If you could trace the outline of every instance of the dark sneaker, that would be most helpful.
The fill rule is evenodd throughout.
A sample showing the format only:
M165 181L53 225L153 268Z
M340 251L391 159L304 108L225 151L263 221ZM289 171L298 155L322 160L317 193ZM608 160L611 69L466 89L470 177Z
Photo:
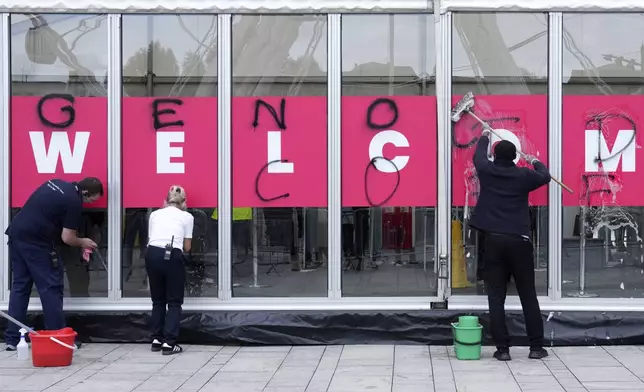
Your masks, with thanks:
M165 355L172 355L182 353L183 351L182 347L177 344L171 346L165 343L162 346L162 354Z
M77 349L81 349L81 348L83 344L81 340L77 338L75 341L75 344Z
M511 357L509 352L508 351L504 351L498 350L494 353L493 357L500 361L511 361Z
M7 344L6 347L6 351L10 351L12 352L17 350L17 347L14 345Z
M542 359L549 356L548 352L545 349L541 348L541 349L534 350L530 350L529 357L529 359Z
M155 339L154 339L151 345L151 351L154 352L158 352L162 350L162 344L159 340Z

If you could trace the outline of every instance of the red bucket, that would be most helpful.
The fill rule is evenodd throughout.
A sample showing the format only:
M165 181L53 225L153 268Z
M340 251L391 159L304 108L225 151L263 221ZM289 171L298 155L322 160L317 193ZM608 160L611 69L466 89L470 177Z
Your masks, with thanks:
M71 365L73 356L73 352L76 348L74 343L77 333L71 328L64 328L64 329L53 331L37 331L38 335L29 332L31 343L32 361L34 367L62 367Z

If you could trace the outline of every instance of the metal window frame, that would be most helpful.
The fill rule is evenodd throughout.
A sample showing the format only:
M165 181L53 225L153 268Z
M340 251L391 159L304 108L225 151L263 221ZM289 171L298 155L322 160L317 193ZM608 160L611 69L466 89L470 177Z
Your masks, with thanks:
M333 301L339 301L342 297L342 259L341 216L341 155L342 147L341 139L342 59L342 30L342 14L327 14L327 21L327 121L327 147L328 191L327 216L328 224L328 277L327 281L328 289L328 298Z
M0 17L0 90L1 97L0 102L4 103L0 109L0 130L1 134L0 143L0 153L2 157L0 163L0 185L2 189L0 217L2 222L2 247L0 255L0 301L4 302L8 302L9 298L9 281L10 271L9 252L7 242L7 237L4 233L4 229L8 226L11 214L10 201L10 183L11 179L10 172L10 113L11 91L11 71L10 52L11 48L10 17L9 13L2 13Z
M274 2L270 5L252 9L241 6L244 0L229 0L224 5L238 4L234 12L248 12L319 13L327 13L328 58L327 99L329 244L328 296L311 298L301 297L268 298L264 297L232 298L230 252L218 252L218 298L187 298L184 307L187 311L252 310L430 310L433 297L342 297L340 232L341 188L341 29L342 13L365 12L360 8L375 2L376 11L390 13L416 13L431 12L430 2L416 0L398 1L394 8L383 9L383 5L392 1L363 0L356 9L324 8L330 2L324 1L309 8L283 8L277 9L277 4L287 4L289 0ZM549 21L548 44L548 125L549 166L553 175L562 176L562 47L563 15L560 10L582 11L615 10L630 12L644 9L644 5L633 1L615 0L607 5L598 0L586 1L584 7L576 0L571 0L566 7L549 5L554 1L497 0L481 3L475 0L443 0L434 6L437 67L437 98L439 147L438 164L438 198L437 215L438 227L449 227L451 218L451 123L448 117L451 101L452 11L512 12L521 10L533 12L547 11ZM108 296L99 298L65 298L65 309L79 311L150 311L150 298L123 298L121 288L121 229L122 225L121 176L121 85L122 59L121 14L108 14L109 67L108 72L108 245ZM232 216L231 183L231 133L232 67L231 58L232 14L218 14L218 206L220 215L219 238L220 249L230 249ZM608 308L614 311L644 311L644 299L614 298L562 298L561 275L562 264L561 233L562 209L561 190L555 186L549 186L549 221L548 255L549 271L548 296L538 297L543 311L596 311ZM0 182L2 189L0 217L5 228L10 219L10 105L3 105L0 114L2 137L0 141ZM10 15L3 12L0 21L0 89L5 102L11 100ZM446 263L450 278L439 293L449 297L449 310L487 310L487 299L482 296L449 296L451 281L451 263ZM8 247L4 240L0 255L0 308L6 308L9 299L8 282L9 270ZM449 256L451 252L451 230L438 230L438 254ZM506 310L521 310L521 305L517 296L507 297ZM40 300L31 300L30 310L41 310ZM65 12L91 12L94 8L84 8ZM28 12L35 12L38 8L28 8ZM11 8L17 14L21 8ZM345 7L358 1L352 0Z
M561 103L562 91L562 50L561 52L563 14L559 12L548 12L548 125L548 163L552 175L561 179L561 133L562 123L561 119L562 111ZM538 297L541 307L545 309L559 306L557 300L561 299L561 250L562 215L561 206L562 200L560 187L553 184L548 187L548 281L546 295ZM457 295L449 297L449 309L467 309L488 310L487 297L479 295ZM518 295L507 296L506 303L506 310L521 309L520 301ZM445 0L439 13L451 17L452 11L445 12L445 3L450 0ZM450 63L448 79L451 93L452 70ZM476 11L475 7L468 7L461 12L469 12ZM451 138L447 149L451 155L452 143ZM511 13L507 10L500 9L496 13ZM450 264L450 289L451 287L451 262ZM532 14L540 10L530 10ZM452 45L451 35L448 42ZM453 27L450 22L450 32Z
M122 281L121 277L122 267L122 221L123 217L122 198L122 150L121 146L122 134L122 85L121 81L122 69L122 18L120 14L108 14L108 56L107 87L108 139L107 143L108 153L108 182L107 186L108 208L107 214L108 218L108 298L112 301L118 301L122 296Z
M549 169L552 175L557 178L561 178L562 172L562 76L563 69L562 38L563 14L559 12L550 12L548 27L548 148ZM548 274L548 295L551 300L555 301L561 298L562 258L562 195L563 189L552 182L548 187Z
M218 299L223 302L232 298L232 256L230 251L222 252L221 249L232 249L232 194L231 190L232 180L232 130L231 126L232 100L232 14L219 14L217 23L218 35L217 39L218 49L217 59L218 75L218 106L217 110L218 122L218 237ZM190 298L190 302L197 300ZM201 303L204 299L198 299Z
M437 178L437 224L439 229L437 229L438 254L436 259L439 264L437 279L438 283L438 297L442 300L447 300L451 295L451 279L452 275L451 260L451 223L452 197L452 147L451 128L452 76L452 13L440 13L439 1L436 1L434 16L435 20L436 64L437 131L438 135L437 148L438 153ZM447 279L440 279L441 275Z

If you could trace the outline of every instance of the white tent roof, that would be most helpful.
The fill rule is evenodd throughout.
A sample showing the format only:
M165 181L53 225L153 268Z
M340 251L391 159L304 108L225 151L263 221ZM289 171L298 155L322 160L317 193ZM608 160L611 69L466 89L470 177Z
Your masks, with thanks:
M427 0L0 0L0 11L7 12L92 12L135 12L139 11L152 12L209 12L213 13L230 12L370 12L376 11L399 12L422 12L433 11L432 0Z
M538 11L596 11L609 10L632 11L644 9L644 1L640 0L441 0L440 4L441 12L465 10L472 11Z
M193 13L197 12L220 13L226 12L237 13L247 12L284 13L296 12L303 13L352 12L394 12L429 13L433 12L433 0L428 0L0 0L0 12L14 12L103 13L110 12L117 13L140 12L172 12ZM644 1L640 0L434 0L440 2L440 11L567 11L644 11Z

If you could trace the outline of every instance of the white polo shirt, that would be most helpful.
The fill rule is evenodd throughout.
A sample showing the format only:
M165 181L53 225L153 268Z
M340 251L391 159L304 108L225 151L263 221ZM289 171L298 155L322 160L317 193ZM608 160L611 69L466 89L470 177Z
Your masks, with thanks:
M183 250L183 245L184 239L191 239L193 234L194 218L192 214L181 210L173 206L169 206L152 212L149 219L149 237L148 246L165 247L171 240L174 235L173 247L178 249Z

